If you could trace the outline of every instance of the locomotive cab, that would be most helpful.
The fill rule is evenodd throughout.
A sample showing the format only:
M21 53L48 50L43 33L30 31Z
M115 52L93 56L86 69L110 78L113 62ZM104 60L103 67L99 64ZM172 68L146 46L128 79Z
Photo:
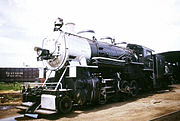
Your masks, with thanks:
M143 46L135 44L129 44L128 43L127 48L131 49L136 53L137 57L137 61L141 63L144 63L144 69L151 69L149 70L153 71L153 58L152 54L153 50Z

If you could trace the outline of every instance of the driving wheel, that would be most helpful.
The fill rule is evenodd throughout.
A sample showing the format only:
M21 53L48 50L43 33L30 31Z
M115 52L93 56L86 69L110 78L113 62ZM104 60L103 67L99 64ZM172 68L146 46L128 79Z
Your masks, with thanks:
M130 86L131 94L132 96L136 96L138 93L138 85L136 81L134 79L132 82L131 80Z

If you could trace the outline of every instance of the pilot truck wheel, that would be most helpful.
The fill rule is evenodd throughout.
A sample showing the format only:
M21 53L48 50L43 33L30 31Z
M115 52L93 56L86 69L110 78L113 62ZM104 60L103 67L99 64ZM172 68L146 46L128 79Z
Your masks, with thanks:
M64 98L63 96L61 100L60 98L59 105L59 109L58 107L59 111L59 112L63 113L66 114L64 113L69 113L72 109L72 101L68 96L64 96Z

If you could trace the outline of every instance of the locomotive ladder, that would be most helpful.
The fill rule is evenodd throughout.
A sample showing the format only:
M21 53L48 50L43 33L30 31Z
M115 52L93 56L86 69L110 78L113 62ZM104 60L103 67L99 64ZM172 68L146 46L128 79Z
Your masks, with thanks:
M44 87L44 86L48 87L46 88L52 90L57 91L57 90L60 84L60 89L62 89L62 83L61 82L64 76L67 69L67 67L66 67L63 72L59 80L57 81L59 82L49 82L48 80L50 76L52 73L52 71L50 71L50 73L48 77L45 81L42 86Z
M114 86L113 88L113 83L114 79L102 79L101 83L102 83L101 89L100 90L100 94L99 103L101 104L105 104L107 100L108 96L114 93L115 93Z

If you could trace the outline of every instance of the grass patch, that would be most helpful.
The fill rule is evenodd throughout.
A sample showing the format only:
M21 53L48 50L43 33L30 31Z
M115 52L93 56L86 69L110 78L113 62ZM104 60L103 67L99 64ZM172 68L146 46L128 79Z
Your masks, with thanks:
M21 83L17 82L13 83L10 83L0 82L0 90L12 90L16 91L21 90Z

